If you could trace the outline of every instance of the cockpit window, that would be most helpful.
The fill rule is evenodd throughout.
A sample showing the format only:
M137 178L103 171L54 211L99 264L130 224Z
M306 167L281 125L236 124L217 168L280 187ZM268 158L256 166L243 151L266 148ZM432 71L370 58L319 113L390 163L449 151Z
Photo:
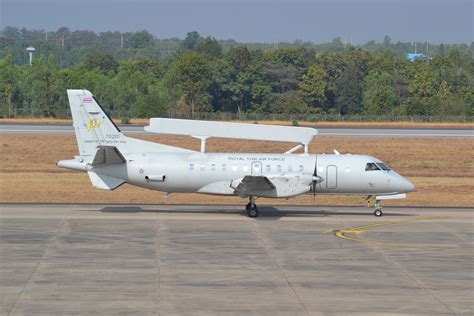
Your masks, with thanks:
M380 170L380 168L374 163L367 163L365 170L366 171L371 171Z
M390 168L383 163L377 163L377 164L382 170L386 171L390 171Z

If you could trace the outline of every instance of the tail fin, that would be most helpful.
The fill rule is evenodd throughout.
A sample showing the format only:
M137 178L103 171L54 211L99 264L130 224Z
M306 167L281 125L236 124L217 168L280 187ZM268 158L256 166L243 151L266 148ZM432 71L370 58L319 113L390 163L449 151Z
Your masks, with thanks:
M93 96L91 92L87 90L74 90L68 89L67 91L78 147L81 156L95 156L98 146L113 146L117 147L119 151L125 154L132 152L192 152L192 151L180 148L154 143L132 138L126 137L114 123Z
M88 90L67 90L73 121L73 126L75 130L78 145L80 154L86 156L91 155L95 155L97 146L104 145L106 141L118 140L124 136Z

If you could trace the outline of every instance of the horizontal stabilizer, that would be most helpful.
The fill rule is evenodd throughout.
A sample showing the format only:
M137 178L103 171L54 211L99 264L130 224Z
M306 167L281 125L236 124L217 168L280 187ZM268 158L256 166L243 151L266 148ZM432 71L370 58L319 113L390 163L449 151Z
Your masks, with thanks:
M124 183L125 183L125 180L120 179L113 177L96 173L88 170L88 174L90 178L92 185L97 188L107 190L113 190L115 189Z
M146 131L163 134L184 135L199 137L213 137L242 139L272 141L295 142L308 145L318 133L316 129L313 128L252 124L221 122L192 120L160 118L150 118L150 125L145 127Z
M98 148L95 156L92 162L92 166L96 166L108 164L118 164L126 162L125 158L123 156L117 148L118 147L112 146L98 146Z

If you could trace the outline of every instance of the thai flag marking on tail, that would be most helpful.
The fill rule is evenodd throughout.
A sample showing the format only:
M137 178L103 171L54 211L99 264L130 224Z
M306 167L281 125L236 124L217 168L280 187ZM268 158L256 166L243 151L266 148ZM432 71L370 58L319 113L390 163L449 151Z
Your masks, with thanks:
M82 101L85 105L86 103L89 104L93 103L93 98L89 97L86 97L82 99Z

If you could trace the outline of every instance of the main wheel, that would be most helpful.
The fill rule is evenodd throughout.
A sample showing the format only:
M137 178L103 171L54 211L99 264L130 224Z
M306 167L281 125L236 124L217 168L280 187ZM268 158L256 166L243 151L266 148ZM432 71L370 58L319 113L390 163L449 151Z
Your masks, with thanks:
M250 203L248 203L248 205L247 203L245 207L246 211L248 211L252 208L252 204Z
M375 209L374 214L374 216L379 217L380 217L384 214L383 213L381 209Z
M259 213L257 207L255 206L247 210L247 213L248 217L253 218L254 218L258 217Z

